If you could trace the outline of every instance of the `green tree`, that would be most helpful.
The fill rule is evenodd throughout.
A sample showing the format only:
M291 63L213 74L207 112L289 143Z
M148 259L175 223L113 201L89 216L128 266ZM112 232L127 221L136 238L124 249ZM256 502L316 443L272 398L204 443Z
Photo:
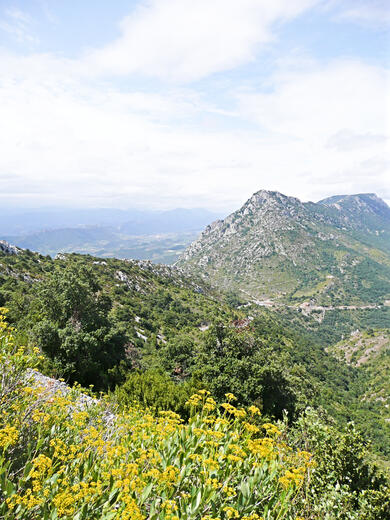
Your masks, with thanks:
M283 415L283 410L287 410L290 417L294 418L307 399L303 390L304 386L306 393L312 392L310 379L302 366L297 365L293 368L289 368L289 358L281 352L278 353L260 337L248 330L235 328L231 326L216 325L205 333L204 340L199 348L193 373L200 379L206 383L214 396L219 399L223 399L225 393L232 392L242 404L256 403L263 409L264 413L280 419Z
M35 309L32 312L35 323L32 329L33 340L48 356L63 376L71 381L77 380L84 385L94 384L98 389L106 387L110 384L108 371L125 358L125 350L126 336L110 324L109 314L112 304L107 295L103 294L101 288L94 277L91 268L78 263L71 263L64 269L57 269L47 277L44 283L38 285Z

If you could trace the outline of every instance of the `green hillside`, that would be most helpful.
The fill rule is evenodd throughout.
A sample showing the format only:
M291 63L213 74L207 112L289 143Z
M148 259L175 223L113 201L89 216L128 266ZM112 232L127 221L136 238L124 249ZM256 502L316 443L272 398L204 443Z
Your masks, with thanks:
M231 320L240 315L223 303L219 296L202 282L193 281L179 270L140 261L124 261L113 259L102 259L77 254L61 255L55 260L32 252L17 250L17 254L0 253L0 304L9 307L9 319L18 326L19 331L32 337L42 323L51 324L54 329L65 329L70 322L82 331L84 326L88 329L98 328L94 322L93 311L102 316L103 321L125 338L126 348L129 352L134 351L137 359L148 355L148 351L164 344L177 335L189 333L198 336L202 334L200 328L215 319ZM86 306L90 303L91 310L78 310Z
M363 332L356 331L346 339L341 341L333 346L328 348L328 352L332 354L338 359L357 368L359 373L359 382L361 397L362 401L370 406L376 406L380 411L384 421L390 423L390 381L389 377L390 369L390 329L376 330L371 329Z
M288 303L301 303L310 299L318 305L329 306L381 304L390 297L390 208L374 195L360 195L327 199L318 203L304 203L276 192L258 191L241 208L222 221L217 221L206 228L198 240L193 243L181 257L178 264L189 272L195 272L214 285L237 290L244 301L269 299Z
M296 321L281 312L270 310L258 313L253 309L230 307L238 301L232 294L225 295L212 289L202 281L189 277L178 268L143 262L102 259L74 254L61 256L55 260L30 252L16 249L0 253L0 305L8 307L8 318L17 329L20 340L38 346L47 357L47 372L71 382L78 381L85 385L93 384L97 389L113 389L121 401L130 403L135 398L145 404L161 409L168 406L185 415L184 403L193 389L207 387L218 399L231 390L243 405L257 404L268 417L282 418L285 409L294 422L308 405L325 408L343 426L351 419L370 427L369 435L381 456L388 456L390 448L386 440L389 425L382 421L375 426L380 407L362 402L357 387L358 370L336 359L323 349L320 332L310 327L310 316L304 319L295 309L290 310Z
M124 415L124 424L154 424L154 417L169 417L163 413L178 414L189 426L177 433L179 440L187 430L189 444L199 446L196 431L205 429L204 415L196 418L186 402L199 403L209 391L214 399L204 405L216 407L234 393L236 413L246 407L259 410L261 418L247 428L257 432L275 422L282 447L288 442L296 452L311 451L316 465L303 494L296 494L292 502L287 501L283 489L283 472L272 483L276 507L285 504L285 519L295 520L298 513L319 520L335 510L354 520L386 520L386 471L390 458L390 425L384 399L388 388L386 384L386 352L367 363L367 372L338 358L324 347L353 325L350 318L338 325L328 323L325 330L312 312L306 315L293 306L267 309L256 304L242 307L236 295L215 290L203 280L187 274L179 268L138 261L107 259L75 254L61 255L56 260L0 242L0 306L6 307L7 319L16 330L11 343L3 338L2 349L3 371L18 364L25 370L24 353L16 346L25 344L33 356L40 355L39 370L49 376L65 380L69 385L77 381L98 391L109 392L103 401ZM60 421L57 412L39 398L37 410L33 394L19 393L19 385L11 400L46 420L37 432L24 423L11 432L9 423L0 424L0 439L11 439L20 455L13 474L7 466L1 469L0 490L6 489L12 499L12 509L0 509L5 519L18 518L35 520L34 514L46 514L39 490L32 493L36 498L32 516L26 515L27 502L15 497L29 497L29 481L19 476L18 469L34 464L29 449L52 459L53 453L42 445L43 435L51 447L53 426L64 443L83 445L83 435L73 429L70 436L66 421ZM176 505L197 520L205 518L194 511L194 499L206 511L217 511L222 505L243 512L265 512L269 520L274 519L272 509L262 509L259 504L246 507L242 501L239 481L250 477L243 465L244 473L224 472L232 492L229 507L215 495L205 495ZM115 496L111 478L103 481L106 490L83 505L84 518L88 518L88 507L110 507ZM170 487L172 494L148 480L142 480L144 493L163 493L164 499L175 500L185 487ZM139 450L134 437L128 442L121 428L115 441L100 419L101 436L131 450ZM179 464L172 449L181 443L161 440L165 463L161 469ZM16 409L4 397L2 417L9 419ZM133 511L143 511L150 506L135 493ZM100 475L100 467L107 463L99 457L94 462L94 475ZM50 512L57 511L59 501L50 493ZM77 484L70 463L65 467L73 486ZM70 506L60 514L70 520L74 511ZM2 379L9 382L16 372L10 370ZM220 479L223 475L212 469L211 479ZM166 518L154 503L156 518ZM239 435L240 425L235 423L231 435ZM372 391L381 384L380 400ZM180 471L190 466L181 457ZM16 435L30 440L18 445ZM199 470L188 470L195 480ZM58 493L69 489L59 485ZM3 387L4 396L10 396L9 391ZM190 455L199 456L198 447ZM211 459L207 449L203 458ZM11 492L17 484L19 493ZM155 438L151 429L148 439ZM120 456L114 464L122 464Z

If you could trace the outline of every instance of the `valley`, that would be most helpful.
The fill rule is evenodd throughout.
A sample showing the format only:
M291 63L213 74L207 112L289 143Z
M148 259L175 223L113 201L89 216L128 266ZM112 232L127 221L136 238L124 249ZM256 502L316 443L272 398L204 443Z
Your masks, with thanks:
M177 261L180 255L197 236L207 223L216 218L220 214L200 209L178 209L166 211L147 210L79 209L66 208L62 209L50 208L46 210L4 211L3 221L7 221L7 225L0 223L1 238L20 247L54 257L57 253L71 253L90 254L101 257L130 258L144 260L151 260L157 263L171 264Z
M91 254L99 257L130 258L142 260L151 260L157 263L171 264L177 261L180 255L191 242L197 237L198 233L193 231L180 233L166 233L146 235L127 235L116 230L104 228L71 228L69 229L59 229L34 233L26 236L5 236L6 240L23 248L39 252L45 255L55 256L64 253L70 253Z

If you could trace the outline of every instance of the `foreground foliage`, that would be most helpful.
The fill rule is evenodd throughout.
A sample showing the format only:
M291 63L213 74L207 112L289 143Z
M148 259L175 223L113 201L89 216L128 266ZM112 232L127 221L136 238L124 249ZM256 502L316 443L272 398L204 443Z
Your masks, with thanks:
M174 411L161 411L157 416L136 404L113 414L107 396L97 400L86 396L77 386L73 388L54 384L33 369L43 361L38 349L19 347L4 319L0 317L0 501L0 518L4 520L115 520L223 520L231 518L245 520L291 520L316 519L385 520L389 513L389 491L384 480L370 470L364 459L366 446L352 426L343 437L334 429L328 427L310 410L297 421L297 428L291 431L286 422L275 425L263 420L257 407L252 405L246 409L234 406L235 396L227 392L224 403L218 405L206 390L200 390L189 398L190 419L186 425Z
M170 520L191 519L239 518L243 520L295 518L295 503L304 486L313 464L310 453L292 451L282 440L278 428L271 424L256 426L257 408L239 409L233 406L234 395L227 393L225 402L219 408L205 390L193 395L188 404L195 411L189 423L184 425L181 418L172 411L161 412L158 417L136 406L114 416L107 414L105 399L80 405L81 393L77 388L67 393L38 386L34 372L26 372L26 368L39 362L37 352L16 347L12 337L2 320L3 335L1 347L3 384L0 405L0 491L2 495L0 514L3 519L119 519L123 520L160 519Z

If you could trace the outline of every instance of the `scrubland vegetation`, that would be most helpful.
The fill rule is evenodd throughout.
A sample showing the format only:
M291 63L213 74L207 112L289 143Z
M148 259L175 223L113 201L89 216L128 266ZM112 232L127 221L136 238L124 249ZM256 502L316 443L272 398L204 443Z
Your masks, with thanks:
M318 518L344 518L386 519L389 512L388 491L384 477L367 463L364 443L352 426L335 438L336 431L323 426L318 416L310 409L300 419L297 429L290 429L284 421L276 424L264 422L258 406L236 407L234 394L226 393L224 402L218 404L207 390L201 390L190 397L187 404L191 414L187 423L171 410L156 414L135 404L120 410L105 394L98 400L81 400L81 390L78 386L66 392L40 384L34 370L44 361L37 348L18 346L9 327L1 316L1 335L0 466L1 518L8 519L162 519L168 520L189 519L207 520L236 518L240 520ZM302 444L314 447L312 452L303 449ZM306 432L304 439L299 432L299 427ZM324 436L316 438L321 429Z
M319 519L384 520L390 517L387 467L389 463L389 425L384 404L361 399L369 386L370 372L347 364L330 355L320 343L321 332L300 316L269 311L257 312L250 320L231 295L224 296L174 270L112 259L102 261L89 256L71 255L55 260L28 252L0 257L0 304L8 306L7 321L1 319L0 482L0 517L5 520L78 519L117 519L224 520L230 518L276 520ZM39 374L65 379L63 386ZM342 332L355 324L344 319Z

